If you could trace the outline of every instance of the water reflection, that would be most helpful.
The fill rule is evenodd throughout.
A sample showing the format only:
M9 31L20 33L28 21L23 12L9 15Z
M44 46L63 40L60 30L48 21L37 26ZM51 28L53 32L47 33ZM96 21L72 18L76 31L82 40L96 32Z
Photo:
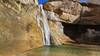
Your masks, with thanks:
M59 46L46 47L38 48L31 51L26 55L29 56L100 56L100 52L99 48L94 49L93 47L93 49L89 49L85 47L86 48L82 47L76 46L71 46L67 45L69 46L65 45L63 46L61 46L57 47Z
M43 52L42 56L48 56L50 52L50 47L49 47L45 48L45 50Z

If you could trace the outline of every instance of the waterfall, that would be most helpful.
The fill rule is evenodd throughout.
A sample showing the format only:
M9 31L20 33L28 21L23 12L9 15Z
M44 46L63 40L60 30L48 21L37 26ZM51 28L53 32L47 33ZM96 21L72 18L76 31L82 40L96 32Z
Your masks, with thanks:
M41 15L40 17L38 14L34 16L36 16L36 18L38 25L40 28L42 32L43 37L43 41L44 45L50 45L51 41L50 43L50 31L48 23L48 19L47 18L44 10L43 9L43 5L38 3L40 2L37 0L34 1L37 6L38 4L39 12ZM41 3L41 0L40 1Z
M50 31L47 18L44 10L43 9L43 5L39 5L40 10L42 15L43 26L44 32L44 36L43 41L44 39L44 45L50 45Z
M35 15L37 22L37 23L40 28L42 32L43 40L44 45L50 45L50 31L48 23L47 17L44 10L43 9L43 5L38 5L39 10L38 11L38 12L35 11L34 15Z

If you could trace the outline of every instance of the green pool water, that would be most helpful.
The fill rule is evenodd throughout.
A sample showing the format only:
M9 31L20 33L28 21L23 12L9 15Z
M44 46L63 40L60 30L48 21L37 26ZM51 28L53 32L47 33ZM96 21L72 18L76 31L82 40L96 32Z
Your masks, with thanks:
M88 48L90 47L86 48L88 47L83 47L71 45L65 45L61 46L48 46L50 47L47 46L39 48L34 49L26 54L28 55L26 56L100 56L100 52L99 47L95 48L97 47L93 48L94 47L90 48L92 47Z

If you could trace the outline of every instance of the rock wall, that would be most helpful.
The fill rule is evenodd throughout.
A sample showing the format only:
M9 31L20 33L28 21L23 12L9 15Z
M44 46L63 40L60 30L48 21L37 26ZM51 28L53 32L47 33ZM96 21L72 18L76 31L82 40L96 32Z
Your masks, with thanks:
M55 1L49 2L44 5L44 9L48 11L52 11L60 16L59 17L59 18L67 23L74 23L78 18L79 20L81 9L82 11L82 5L81 7L80 3L75 2L71 1L67 1L67 0L65 2L63 1Z
M9 9L10 4L8 7L1 3L0 4L0 55L5 56L10 56L16 53L24 52L30 50L30 49L39 47L43 46L42 35L40 28L37 26L36 19L34 17L33 13L35 10L34 11L33 7L27 10L25 9L28 7L21 9L24 10L20 13L16 12L11 6Z

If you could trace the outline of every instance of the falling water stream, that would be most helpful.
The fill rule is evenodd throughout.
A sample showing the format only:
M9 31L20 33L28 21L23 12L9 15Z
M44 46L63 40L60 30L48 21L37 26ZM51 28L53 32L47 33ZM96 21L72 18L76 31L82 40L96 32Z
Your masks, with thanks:
M43 26L44 32L44 39L43 37L44 41L44 45L50 45L50 31L47 18L44 10L43 9L43 5L39 5L40 10L42 15Z
M41 15L40 17L37 13L36 18L38 25L41 29L43 37L43 41L44 45L50 45L50 31L48 23L48 19L47 18L44 10L43 9L43 5L42 4L38 4L39 1L37 0L35 0L35 4L38 5L39 11L39 12Z

